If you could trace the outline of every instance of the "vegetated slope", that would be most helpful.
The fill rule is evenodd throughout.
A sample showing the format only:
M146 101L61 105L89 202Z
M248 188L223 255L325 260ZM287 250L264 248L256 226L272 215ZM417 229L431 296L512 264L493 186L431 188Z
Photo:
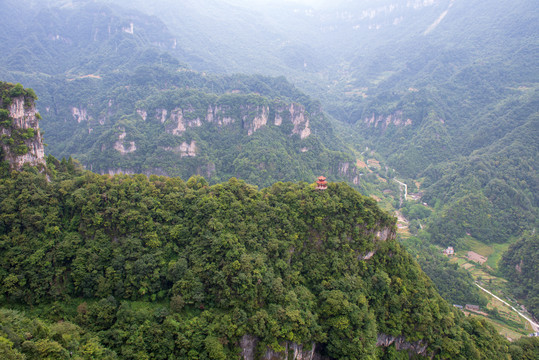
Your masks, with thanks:
M539 286L537 282L537 275L539 272L539 237L535 231L532 233L525 233L516 243L512 244L506 253L504 254L500 264L501 271L506 275L509 280L509 285L517 298L522 299L528 310L536 316L539 316Z
M454 244L457 238L467 233L484 242L503 242L536 225L537 213L536 185L538 178L534 159L538 156L536 143L537 135L538 70L535 58L539 49L537 41L537 12L530 1L510 2L502 1L486 8L475 3L454 3L441 23L433 31L417 36L417 45L405 44L393 50L401 54L407 48L405 69L380 60L386 71L395 71L375 87L379 94L356 103L365 105L358 113L362 114L357 124L373 147L388 156L388 163L403 175L413 178L426 177L422 188L425 192L424 200L433 205L438 201L446 205L440 213L436 212L433 228L436 242L446 245Z
M111 90L106 88L110 78L105 74L102 79L83 79L67 85L73 92L62 89L55 94L56 104L63 104L62 111L46 114L45 119L56 119L44 124L48 141L57 141L59 146L51 146L51 153L77 157L89 168L97 172L116 172L177 175L187 178L199 173L214 183L234 176L246 179L257 185L266 186L278 180L310 180L322 173L358 183L358 175L355 171L354 158L343 152L344 146L334 137L319 104L299 92L284 79L248 76L215 77L188 71L179 72L162 67L139 67L123 82L114 84ZM87 94L84 106L76 103Z
M416 179L427 176L425 185L436 183L442 176L450 177L454 173L450 163L472 162L488 154L488 150L479 151L521 126L536 112L538 73L537 63L539 23L535 3L529 0L510 1L505 0L490 4L479 1L388 1L349 2L345 1L312 7L276 5L250 5L247 10L243 1L233 1L234 5L216 2L171 4L165 1L150 7L132 3L160 16L187 41L205 43L198 49L199 53L226 54L225 70L236 69L247 60L267 53L264 63L257 62L256 71L271 73L277 69L284 72L311 95L321 100L324 109L340 120L353 124L357 132L350 145L363 149L366 144L386 157L390 166L403 176ZM477 192L472 183L460 183L460 189L452 185L441 193L439 186L427 190L428 198L457 206L466 202L463 194ZM498 242L520 232L510 222L519 222L517 227L526 228L525 221L505 219L498 224L481 226L486 230L477 236L483 240L497 233ZM527 192L527 199L511 207L496 203L497 214L530 213L527 203L534 203ZM220 25L238 36L211 35ZM242 31L249 23L261 24L257 31ZM519 152L508 153L512 162L520 162ZM503 178L495 167L490 170L493 178ZM189 18L190 26L182 27L182 16ZM515 183L527 181L517 172ZM511 191L521 192L520 187L510 184ZM242 71L251 71L254 67L242 65ZM162 12L166 5L172 9L167 15ZM215 23L205 28L201 27L211 19ZM424 171L430 166L436 166L435 170ZM252 44L242 48L236 44ZM190 32L193 27L201 31ZM320 58L332 60L324 63Z
M96 358L109 360L118 358L115 353L102 345L97 336L70 322L64 321L51 322L14 310L0 308L0 353L3 359L9 360L42 359Z
M503 242L526 229L537 227L539 199L538 197L539 183L536 166L539 149L537 142L539 135L539 115L537 112L528 118L524 124L514 129L503 138L461 160L436 166L426 172L435 182L428 188L425 197L430 203L440 199L446 203L429 229L434 236L435 241L442 244L455 244L458 238L469 234L484 242Z
M100 72L114 71L131 68L142 63L161 61L166 63L172 55L162 54L164 50L181 60L191 59L161 21L134 11L107 6L97 2L83 1L75 3L54 2L48 6L47 2L15 1L8 0L2 6L2 17L5 21L0 25L4 33L4 51L6 55L0 61L0 65L6 72L27 73L35 77L42 76L60 75L68 73L74 78L90 75L98 76Z
M244 178L257 185L266 186L278 180L309 180L321 174L359 184L354 158L345 154L343 144L337 139L319 105L297 90L283 78L270 78L258 76L212 76L187 70L173 55L181 58L180 46L158 20L140 14L92 3L64 8L50 7L37 12L32 22L40 25L19 24L20 38L16 41L12 39L11 56L26 48L31 52L19 60L6 60L4 72L7 80L24 82L42 94L39 105L45 120L42 125L51 144L47 151L59 157L75 156L94 171L178 175L186 178L195 174L204 175L214 183L233 176ZM43 50L44 54L34 54L34 50ZM29 40L40 44L28 45Z
M49 155L45 174L28 165L21 171L2 172L0 179L0 303L9 306L37 305L38 313L58 322L54 325L14 311L0 309L0 351L11 358L75 356L109 358L200 358L261 357L286 358L289 350L328 359L378 357L409 357L407 352L396 353L396 347L415 355L458 358L502 358L538 347L532 341L508 348L508 343L496 334L494 329L476 319L468 320L439 297L431 283L408 254L395 242L395 219L379 209L374 200L362 196L346 184L330 183L327 190L316 190L313 183L278 183L261 191L236 179L209 187L203 177L194 177L185 182L178 178L137 175L102 176L81 169L72 159L60 161ZM3 98L19 94L5 93Z
M240 354L272 354L278 358L285 358L284 349L311 352L311 345L319 355L331 359L394 356L408 357L408 353L398 355L393 348L376 348L397 341L411 352L457 359L506 358L509 344L489 326L478 319L467 319L443 300L418 266L394 239L394 219L378 209L374 201L361 195L347 185L331 183L326 191L318 191L307 183L278 183L262 191L235 179L211 187L199 176L184 182L178 178L98 175L78 169L75 163L48 158L49 180L33 169L12 173L0 180L0 280L3 284L1 300L7 304L38 304L53 311L50 316L75 322L88 331L89 337L66 345L62 330L49 341L46 334L24 341L12 332L0 333L11 350L26 354L55 343L59 354L70 345L77 351L92 344L99 350L98 341L122 358L146 356L150 358L231 358ZM63 301L52 307L46 304L54 300ZM4 311L2 316L21 317Z

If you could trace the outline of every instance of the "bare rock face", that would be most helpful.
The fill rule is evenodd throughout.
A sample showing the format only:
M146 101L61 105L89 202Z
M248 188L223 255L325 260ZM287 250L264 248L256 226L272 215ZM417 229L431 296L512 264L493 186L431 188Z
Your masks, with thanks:
M77 108L78 107L72 107L71 112L74 119L79 123L83 122L81 121L87 121L88 119L87 109L81 107Z
M320 354L316 353L316 344L312 343L308 349L303 345L290 342L284 342L280 344L284 349L281 353L268 348L263 356L258 358L265 360L286 360L290 359L297 360L330 360L329 358L321 356ZM253 360L257 359L256 354L257 353L256 349L259 341L255 336L249 335L244 335L240 341L240 348L242 349L241 356L242 360Z
M399 110L392 114L385 116L381 115L377 116L373 113L371 117L364 118L364 123L377 128L379 125L382 130L384 130L391 124L398 126L408 126L413 124L412 119L403 119L403 112Z
M185 109L177 108L172 111L170 115L172 123L174 127L169 131L174 135L181 135L187 128L192 127L198 127L202 126L202 120L198 117L191 119L188 118L187 115L194 112L194 109Z
M294 126L292 133L299 135L301 139L305 139L311 134L311 130L309 126L309 118L306 116L304 107L300 105L296 104L291 104L289 109L291 116L291 120Z
M376 232L376 239L379 241L386 241L392 239L394 239L396 235L395 232L396 231L392 228L384 228Z
M162 148L166 151L171 151L180 155L180 157L195 157L196 155L197 150L196 146L196 142L194 140L189 143L185 142L176 147L164 147Z
M45 166L44 150L43 141L39 128L39 118L32 98L23 96L19 96L12 99L11 103L8 107L9 117L12 121L10 126L0 126L0 136L7 140L1 142L5 160L9 162L11 169L20 170L24 164L28 164L32 166Z
M114 149L121 153L123 155L134 152L137 150L136 145L134 141L130 141L128 142L124 141L125 138L127 134L123 128L123 133L119 134L118 139L115 143L114 145Z
M210 123L214 123L220 126L225 126L234 123L235 120L228 114L231 110L229 106L217 105L214 106L210 105L207 111L206 121Z
M142 109L137 109L137 114L144 120L142 121L146 121L147 119L147 111L146 111Z
M259 129L266 125L267 125L269 114L269 106L257 106L255 107L248 105L240 107L243 113L242 118L243 122L243 126L247 131L248 136L250 136Z
M329 359L321 356L315 352L316 348L316 344L312 343L310 349L305 349L303 345L289 342L280 345L282 345L286 349L282 352L275 352L269 348L263 358L265 360L281 359L306 360L318 360Z
M428 355L427 350L428 344L425 342L420 340L412 343L406 341L405 337L401 336L394 337L394 336L383 334L378 334L376 346L388 347L394 344L397 351L407 350L410 354L413 353L427 357Z

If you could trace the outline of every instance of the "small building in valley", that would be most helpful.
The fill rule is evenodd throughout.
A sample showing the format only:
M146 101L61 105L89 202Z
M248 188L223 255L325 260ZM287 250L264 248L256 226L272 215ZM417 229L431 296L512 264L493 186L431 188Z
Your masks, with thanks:
M480 309L479 305L466 304L465 307L466 310L477 311L481 310Z
M443 254L447 256L455 255L454 254L454 248L450 246L449 247L443 250Z

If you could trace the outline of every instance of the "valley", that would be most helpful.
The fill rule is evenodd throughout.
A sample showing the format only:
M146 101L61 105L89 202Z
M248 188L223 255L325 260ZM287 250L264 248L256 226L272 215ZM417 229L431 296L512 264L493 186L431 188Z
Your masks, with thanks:
M164 324L158 332L174 329L177 358L230 358L240 345L243 358L321 353L322 358L343 358L352 353L387 359L421 356L445 358L522 358L535 351L531 325L515 313L513 307L532 320L539 315L537 279L539 207L539 63L539 12L533 0L501 0L486 6L479 0L325 2L221 0L186 1L66 0L6 0L0 7L0 39L6 56L0 58L0 80L3 84L2 113L0 256L18 258L0 270L0 305L17 307L24 312L39 302L42 309L27 315L47 322L53 335L59 320L66 319L77 340L85 330L91 334L71 350L81 354L94 343L104 357L158 358L167 352L127 338L130 317L139 308L145 315L133 322L150 339L143 322ZM342 226L350 219L330 219L309 191L321 174L340 195L328 203L327 213L349 206L347 197L358 200L367 223L379 210L391 228L388 255L398 254L400 271L416 274L407 280L385 267L391 261L370 245L372 233L347 234ZM31 129L13 129L11 102L29 103L34 99L33 117ZM314 252L306 257L298 238L335 252L330 260ZM214 266L203 265L204 252L193 243L195 238L215 250ZM330 269L345 269L344 258L352 264L335 283L326 278ZM26 315L2 312L0 321L27 323ZM476 304L481 312L446 308L447 304ZM365 277L372 293L359 292L355 277ZM11 336L6 348L22 350L24 343ZM96 269L84 262L82 253L102 262ZM389 304L378 303L382 292L395 295ZM48 286L29 274L36 265ZM40 347L25 348L25 354L47 353ZM263 211L275 211L275 219L257 218ZM110 241L114 245L106 255L97 251ZM420 299L425 292L436 298L435 304ZM492 334L494 330L512 341L510 345ZM340 340L356 338L353 350ZM34 243L26 237L34 235L49 246ZM269 226L278 218L285 231ZM334 306L348 304L335 313L323 301ZM131 202L127 212L115 201ZM456 255L444 256L441 252L453 247ZM119 251L131 251L136 257L121 257ZM348 260L348 246L359 254ZM253 230L256 226L266 229L263 237ZM216 279L207 278L204 271L215 271ZM489 349L481 344L494 342L500 346ZM216 260L231 255L230 264ZM23 163L31 163L41 170L28 169ZM396 298L408 300L400 309ZM34 181L40 189L24 188ZM239 313L243 299L250 305ZM413 320L425 324L411 329ZM280 213L297 214L285 220ZM29 283L36 296L24 290ZM473 332L486 326L482 336ZM106 340L113 333L117 342Z

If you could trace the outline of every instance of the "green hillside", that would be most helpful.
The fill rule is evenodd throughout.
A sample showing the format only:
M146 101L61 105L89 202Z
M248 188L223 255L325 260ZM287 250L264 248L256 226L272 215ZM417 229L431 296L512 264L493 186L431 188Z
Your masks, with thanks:
M448 301L484 303L469 275L437 253L450 244L463 252L471 241L506 245L537 228L539 179L537 175L538 101L538 12L534 0L484 2L383 0L305 4L235 0L219 1L30 1L5 0L0 6L0 38L5 56L0 58L0 79L34 88L40 96L37 105L42 116L48 155L77 159L88 169L100 174L135 173L189 177L201 174L211 186L235 177L264 189L279 181L312 181L321 173L336 181L345 181L380 201L386 210L395 207L410 220L411 239L403 241ZM514 287L515 293L533 302L533 278ZM407 183L409 191L417 193L417 201L404 201L394 178ZM73 160L56 161L50 158L51 169L74 171ZM380 169L358 168L370 158L381 164ZM495 272L498 256L487 261L484 271ZM514 279L516 275L504 269L505 276ZM376 327L383 323L377 316Z
M536 277L539 267L538 258L537 253L539 249L539 237L534 231L532 234L525 233L516 243L512 244L506 253L504 254L500 264L502 272L508 277L511 289L517 298L523 300L528 310L536 316L539 314L539 288Z
M308 352L313 342L320 355L335 359L382 358L386 356L401 356L391 347L385 350L374 345L382 340L402 335L416 352L426 346L426 353L439 358L469 359L504 358L516 350L485 323L465 318L442 299L419 267L394 239L394 220L376 207L375 203L344 184L330 183L327 191L318 191L308 183L278 183L262 191L235 179L209 187L202 178L195 177L184 183L180 178L98 175L78 169L76 165L48 157L49 178L30 169L2 178L0 184L0 243L2 299L4 306L32 311L33 316L2 310L0 338L5 352L40 358L48 356L67 357L67 349L85 358L99 355L123 358L230 358L247 348L242 339L256 339L255 351L263 353L269 348L278 353L286 347L303 345ZM44 316L59 323L39 322L34 316ZM21 304L36 306L37 312Z
M28 49L28 55L18 60L4 59L4 70L0 74L10 81L23 82L42 94L38 105L44 118L42 127L47 134L48 152L58 157L76 157L88 168L101 173L139 173L183 176L204 175L212 184L235 176L260 186L267 186L277 181L311 180L321 174L358 184L359 174L355 166L355 158L345 153L346 147L337 139L319 104L298 90L283 78L241 75L217 76L188 70L177 58L184 59L179 45L161 22L148 16L103 5L85 2L71 6L37 9L31 23L20 22L12 26L21 33L19 38L10 40L9 52L13 57L23 49ZM32 45L29 41L40 42Z

